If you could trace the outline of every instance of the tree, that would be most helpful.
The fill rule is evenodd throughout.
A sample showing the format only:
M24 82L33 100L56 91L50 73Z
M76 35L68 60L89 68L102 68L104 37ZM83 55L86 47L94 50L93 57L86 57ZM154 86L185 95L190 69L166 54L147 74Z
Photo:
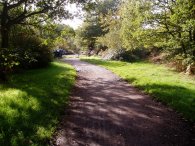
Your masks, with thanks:
M18 24L23 25L31 25L35 24L40 23L48 19L52 19L54 20L62 18L66 18L70 17L70 13L69 12L65 7L68 3L74 3L74 2L78 4L87 2L87 0L81 0L83 1L77 0L0 0L0 12L1 32L1 36L2 40L1 45L2 48L8 48L9 46L9 34L12 27ZM33 21L30 20L34 19L33 20Z
M74 50L75 48L74 41L75 33L74 29L69 26L65 25L64 24L61 30L58 34L56 38L54 39L55 43L55 46L60 48L63 49Z
M107 19L102 19L102 22L101 22L103 26L101 27L104 27L104 32L106 32L105 34L99 37L98 38L98 44L99 42L102 46L106 46L107 48L115 50L123 48L122 47L122 41L120 35L121 21L119 17L117 16L116 11L114 15L112 12L111 12L104 16L106 17L103 17Z
M115 39L112 40L118 40L117 37L114 36L116 33L109 34L109 37L107 34L109 30L110 22L112 21L113 17L114 19L113 23L116 19L113 16L116 16L116 14L120 1L118 0L97 0L95 4L95 7L90 11L86 13L85 20L82 26L80 31L76 31L78 32L77 38L79 35L81 39L84 43L81 42L82 45L89 49L95 49L97 44L98 45L101 46L101 44L104 45L109 41L111 36L113 36ZM96 48L98 49L97 52L99 52L100 48ZM107 35L107 38L104 38L105 35Z
M160 36L164 37L164 39L161 39L161 45L167 50L170 55L171 53L171 57L178 56L185 60L191 58L192 61L195 61L195 1L191 0L185 0L187 1L179 0L166 0L160 1L162 0L158 0L153 2L153 6L154 10L161 10L159 11L154 11L153 16L151 20L152 23L155 24L156 30L156 34L164 34Z
M100 23L104 33L99 37L98 38L98 43L99 43L103 46L105 46L110 49L120 49L122 48L120 34L119 36L119 31L121 27L121 20L119 14L119 9L121 5L121 2L117 0L110 0L108 1L100 1L99 4L100 5L98 9L99 19Z
M155 46L161 48L166 52L167 56L169 56L175 60L179 59L180 63L184 65L184 67L194 63L195 61L195 5L195 1L191 0L154 0L150 1L142 0L126 0L120 10L121 23L121 30L120 32L123 44L124 47L129 48L134 48L144 46Z
M148 2L144 0L129 0L124 3L123 4L120 9L121 23L120 34L122 41L123 47L124 47L131 50L139 47L143 47L147 42L146 40L147 36L146 36L148 31L153 31L146 26L148 25L147 18L149 17L150 11L150 2Z

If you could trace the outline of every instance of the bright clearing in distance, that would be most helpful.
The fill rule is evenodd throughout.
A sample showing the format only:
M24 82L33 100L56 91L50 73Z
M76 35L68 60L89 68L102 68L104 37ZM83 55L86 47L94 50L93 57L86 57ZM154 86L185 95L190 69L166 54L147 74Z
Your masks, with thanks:
M82 15L84 14L84 13L81 8L80 8L75 4L69 4L68 6L67 4L66 10L67 8L70 12L71 13L75 16L73 17L75 18L71 19L62 20L62 23L70 26L74 29L76 29L80 26L82 25L83 21Z

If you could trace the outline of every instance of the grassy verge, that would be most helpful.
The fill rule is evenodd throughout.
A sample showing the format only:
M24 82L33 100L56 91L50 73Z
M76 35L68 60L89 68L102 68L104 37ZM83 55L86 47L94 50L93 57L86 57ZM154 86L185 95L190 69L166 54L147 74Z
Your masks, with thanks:
M5 84L0 84L0 145L3 146L9 145L16 146L24 146L31 145L35 146L46 145L47 141L51 136L55 129L59 117L62 112L63 108L68 102L68 97L70 89L74 83L76 74L73 68L67 64L54 62L47 68L28 71L24 73L20 74L14 75L9 83Z
M83 61L85 61L98 65L100 65L110 70L118 75L125 80L139 88L150 94L155 98L170 106L178 111L184 115L184 117L185 117L193 122L195 122L195 78L185 76L177 73L162 65L158 65L154 64L141 62L137 63L129 63L117 61L105 61L95 58L88 59L84 58Z

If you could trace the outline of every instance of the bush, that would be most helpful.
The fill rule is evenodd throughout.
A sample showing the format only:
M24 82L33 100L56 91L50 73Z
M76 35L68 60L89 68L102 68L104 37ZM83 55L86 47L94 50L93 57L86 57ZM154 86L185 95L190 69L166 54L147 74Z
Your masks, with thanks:
M178 55L174 56L171 60L172 64L172 66L174 66L177 71L181 72L185 72L187 74L194 74L195 72L195 61L194 57L188 56L187 57L182 55Z
M52 60L52 54L49 46L43 44L41 39L35 36L28 36L30 37L20 36L22 37L18 37L12 41L12 47L10 48L4 48L0 49L0 80L7 80L7 75L12 72L19 69L27 69L44 67L48 65Z
M149 53L145 48L138 48L134 50L127 50L123 49L117 50L113 50L109 49L103 53L103 58L106 59L119 60L132 62L144 59L148 57Z
M47 66L52 60L52 54L51 50L49 46L42 43L42 41L39 37L33 36L27 36L27 38L25 35L18 37L17 38L13 40L13 45L16 49L15 48L15 53L18 53L19 55L18 59L20 63L19 67L22 68L26 69L33 68L38 68Z
M1 48L0 51L0 80L6 81L7 79L7 75L11 72L12 72L14 67L18 65L19 65L18 56L18 54L14 53L13 54L13 49L9 49Z

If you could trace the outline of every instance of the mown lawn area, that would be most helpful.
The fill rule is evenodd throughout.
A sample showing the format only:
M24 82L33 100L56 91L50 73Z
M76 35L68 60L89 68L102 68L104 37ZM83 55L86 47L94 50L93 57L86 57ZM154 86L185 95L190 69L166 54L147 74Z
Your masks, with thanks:
M59 118L68 102L68 97L70 90L74 83L76 74L75 70L71 66L64 63L54 62L48 67L43 69L39 69L27 71L22 73L13 75L8 83L4 84L0 84L0 146L6 146L10 145L15 146L30 146L28 145L36 146L47 145L47 143L54 131L58 122Z
M95 58L86 58L88 59L84 58L81 60L89 62L93 64L100 65L110 70L118 75L125 80L137 87L143 90L151 95L156 99L166 104L175 109L181 113L182 113L185 118L193 122L195 122L195 77L189 77L186 75L180 74L163 65L159 65L145 62L130 63L118 61L105 61Z

